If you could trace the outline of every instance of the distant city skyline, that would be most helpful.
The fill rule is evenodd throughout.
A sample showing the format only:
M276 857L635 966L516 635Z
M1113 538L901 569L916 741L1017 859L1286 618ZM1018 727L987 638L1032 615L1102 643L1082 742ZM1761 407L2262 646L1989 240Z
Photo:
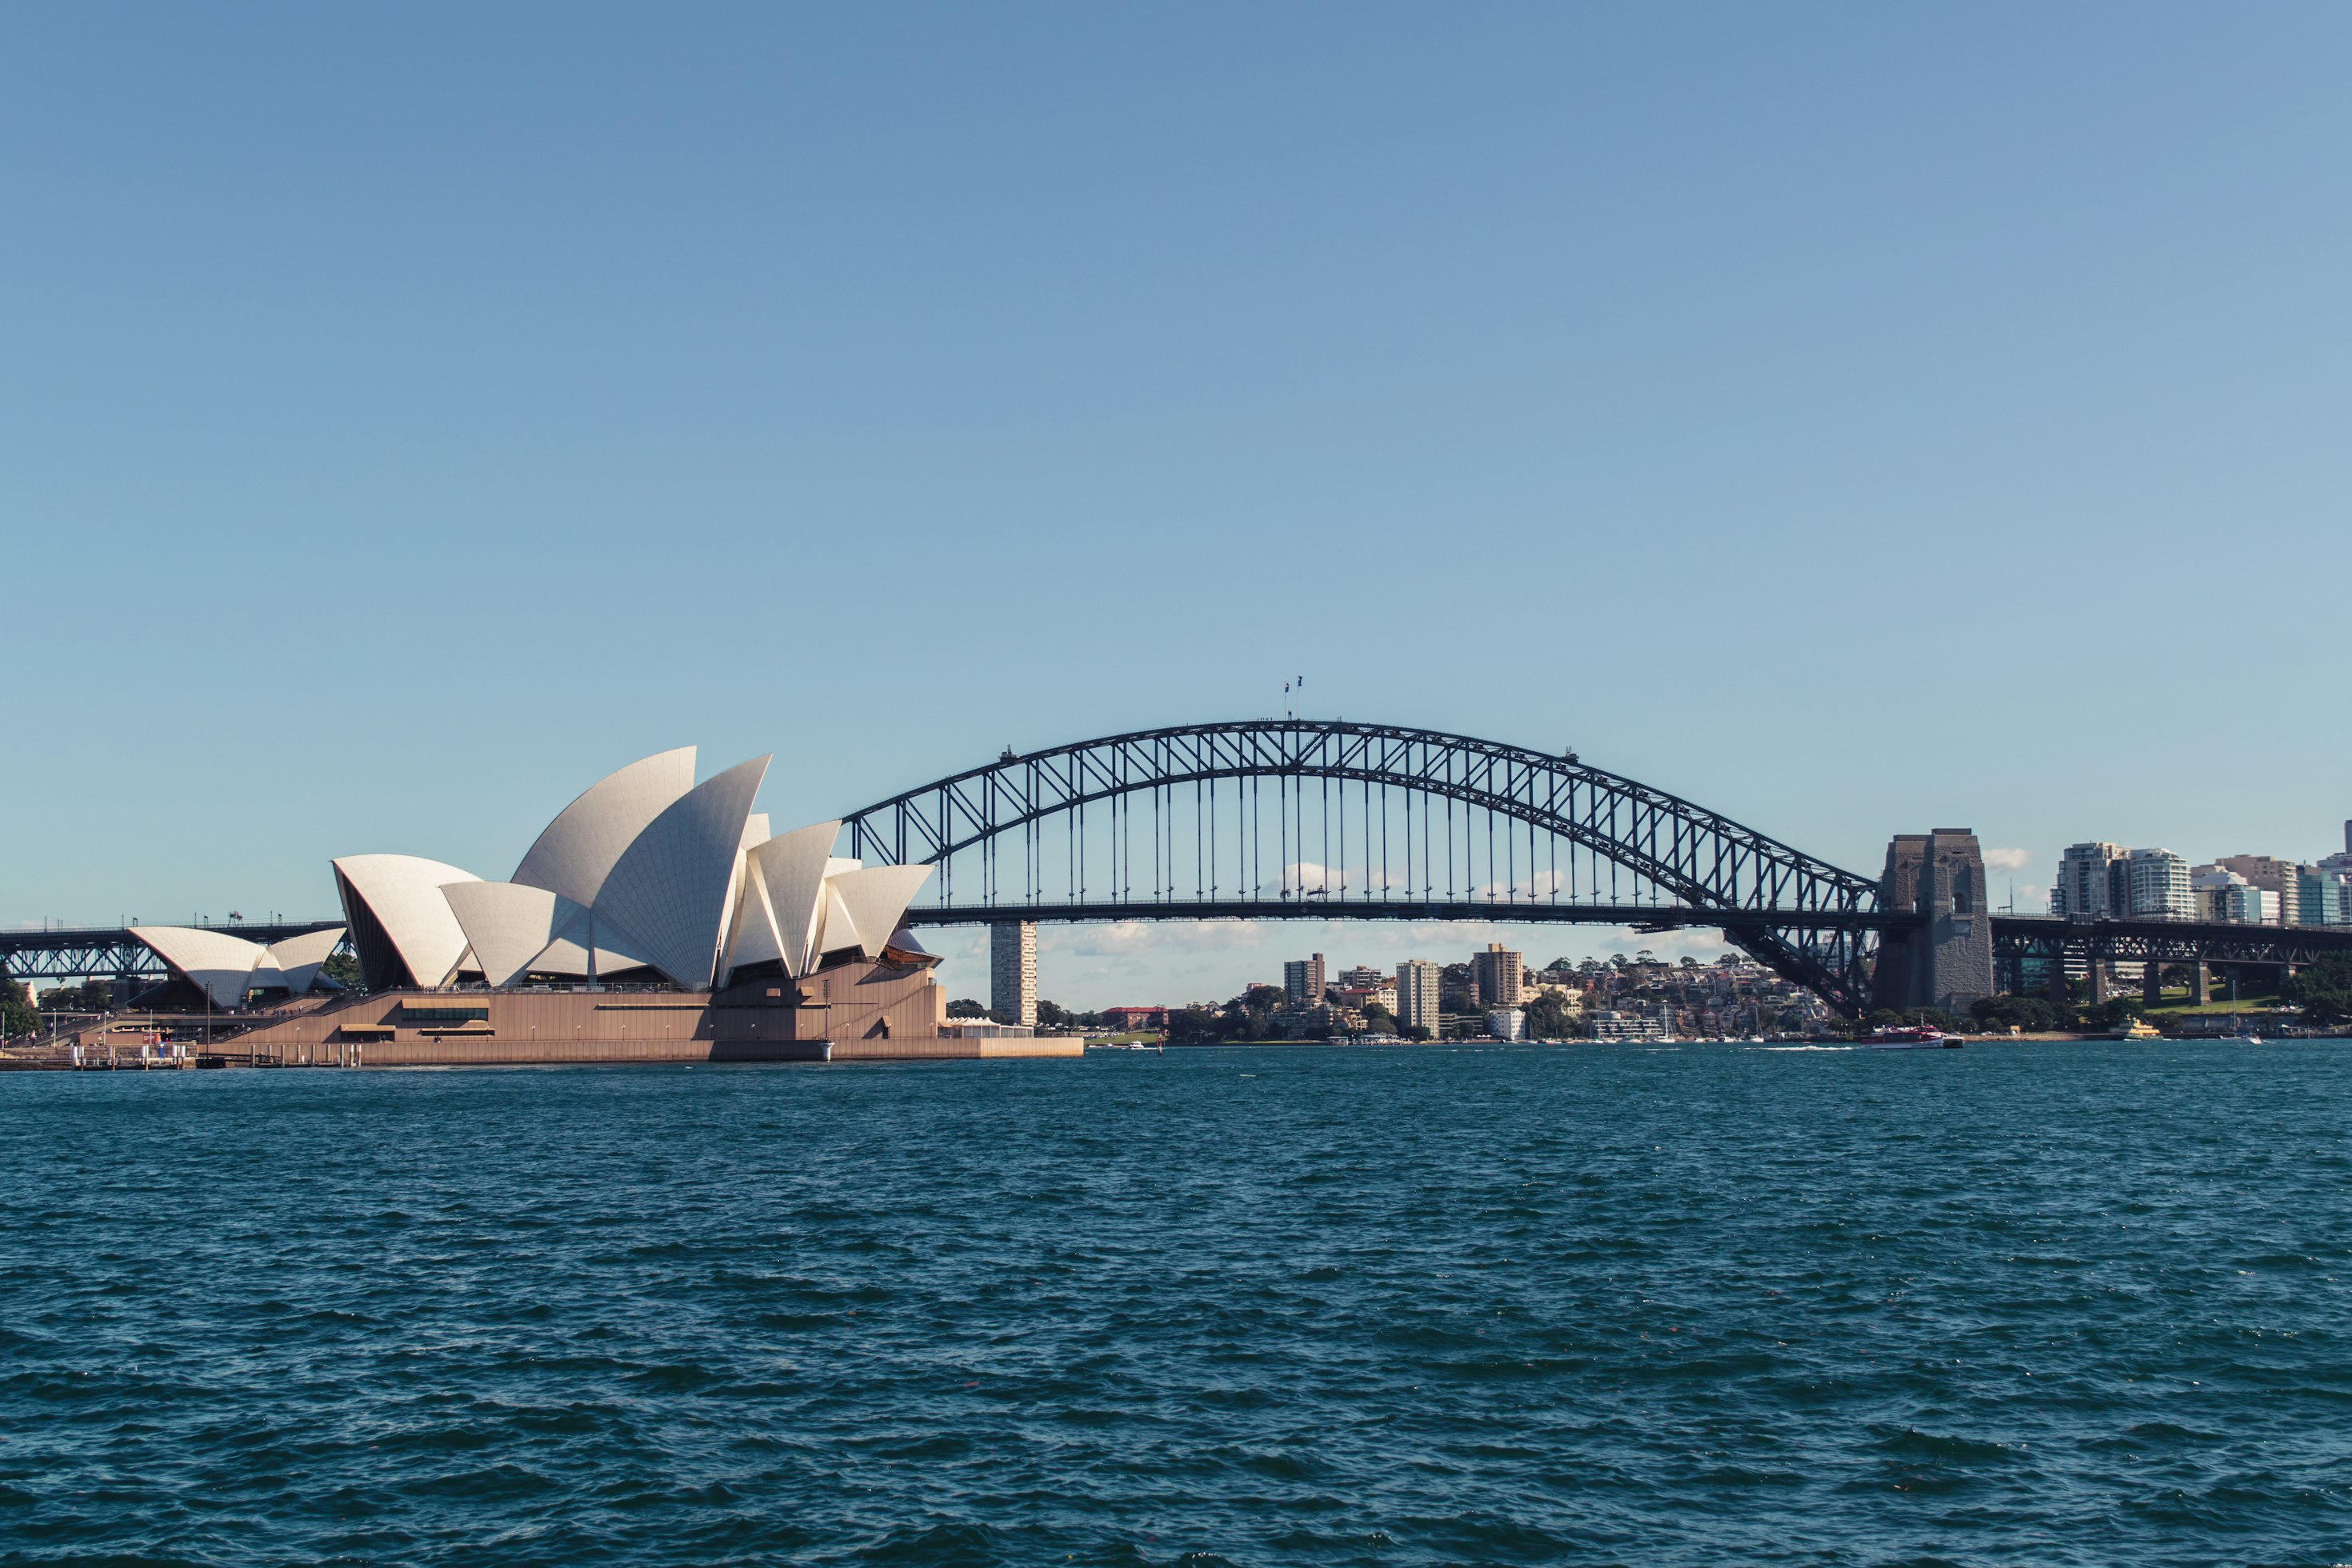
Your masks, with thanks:
M777 754L759 809L816 822L998 755L1160 723L1299 712L1422 725L1581 755L1869 876L1893 834L1964 824L1980 836L1994 903L2033 904L2080 841L2313 862L2338 849L2352 778L2336 617L2258 608L2329 592L2351 572L2352 212L2329 197L2352 175L2352 12L2293 5L2234 21L2171 5L2015 14L1843 6L1434 10L1372 6L643 13L563 7L21 12L0 65L14 237L0 257L0 485L8 498L10 729L0 924L333 911L331 856L398 848L504 876L578 780L692 741L715 756ZM1408 927L1048 929L1038 991L1076 1005L1222 996L1318 947L1339 963L1426 955ZM941 932L957 995L986 995L984 937ZM1502 923L1447 934L1449 952L1500 939L1548 960L1556 943ZM1635 938L1562 929L1557 952L1608 953Z

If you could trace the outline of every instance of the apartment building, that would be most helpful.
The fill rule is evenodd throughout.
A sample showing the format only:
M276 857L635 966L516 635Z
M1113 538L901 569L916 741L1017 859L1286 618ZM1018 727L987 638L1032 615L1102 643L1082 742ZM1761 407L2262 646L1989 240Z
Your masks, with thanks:
M1429 1030L1433 1037L1440 1030L1442 968L1434 963L1410 959L1399 964L1395 978L1395 1015L1402 1027L1419 1026Z

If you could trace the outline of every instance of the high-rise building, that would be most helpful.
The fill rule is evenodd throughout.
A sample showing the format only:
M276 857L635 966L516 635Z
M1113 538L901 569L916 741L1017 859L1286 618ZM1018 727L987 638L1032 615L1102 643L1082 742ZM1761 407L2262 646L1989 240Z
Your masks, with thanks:
M1284 986L1287 1001L1293 1005L1316 1007L1324 1004L1326 985L1324 955L1318 952L1305 960L1286 962L1284 966Z
M1436 963L1419 960L1409 960L1398 964L1395 983L1397 1001L1396 1015L1401 1027L1419 1026L1435 1036L1440 1027L1442 968Z
M2236 886L2217 890L2212 894L2210 918L2225 922L2263 925L2279 923L2276 894L2252 886L2240 878Z
M2093 840L2071 846L2063 853L2051 897L2050 912L2056 915L2113 919L2128 908L2127 851L2123 846Z
M2221 858L2213 864L2244 877L2252 886L2273 895L2279 907L2278 923L2290 924L2298 923L2299 907L2296 864L2269 856L2244 855Z
M1490 942L1486 952L1473 954L1473 976L1480 1004L1488 1008L1515 1008L1522 999L1524 964L1521 953L1506 950L1499 943Z
M2262 923L2263 894L2243 877L2221 866L2209 864L2191 868L2192 890L2198 918L2203 921L2241 923Z
M2127 901L2124 912L2136 919L2191 920L2197 912L2189 866L2183 857L2163 848L2133 849L2126 859Z
M1378 989L1387 984L1389 976L1380 969L1364 964L1339 972L1336 983L1343 988L1360 989Z
M1032 921L997 921L991 926L991 1008L1007 1023L1034 1026L1037 1022L1037 926Z
M2296 889L2297 923L2305 925L2339 925L2352 923L2352 877L2314 866L2299 868Z

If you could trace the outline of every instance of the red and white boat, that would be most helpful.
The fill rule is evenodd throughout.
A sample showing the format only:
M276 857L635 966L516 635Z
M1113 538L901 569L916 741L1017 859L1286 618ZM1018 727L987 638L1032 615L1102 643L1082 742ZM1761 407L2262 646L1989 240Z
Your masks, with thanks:
M1864 1047L1885 1049L1919 1049L1962 1048L1963 1043L1959 1037L1923 1026L1897 1026L1878 1029L1858 1042Z

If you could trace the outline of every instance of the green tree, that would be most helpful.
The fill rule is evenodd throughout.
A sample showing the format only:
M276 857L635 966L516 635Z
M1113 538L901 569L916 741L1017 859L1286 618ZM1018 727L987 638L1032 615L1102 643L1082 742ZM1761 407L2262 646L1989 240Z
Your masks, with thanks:
M1270 1016L1286 1003L1286 994L1281 987L1257 984L1227 1006L1237 1026L1226 1038L1265 1039L1275 1037Z
M321 973L329 979L350 990L364 990L364 975L359 961L354 953L345 950L340 950L330 955L321 967Z
M2341 1023L2352 1021L2352 953L2337 952L2323 955L2296 976L2296 989L2308 1020L2318 1023Z
M1574 1016L1559 995L1548 992L1539 994L1523 1009L1525 1033L1530 1038L1557 1039L1569 1037L1574 1026Z
M0 987L0 1037L12 1037L31 1032L39 1026L39 1014L30 1000L26 988L21 983L11 980Z
M80 985L54 988L45 999L47 1011L75 1013L99 1013L110 1010L112 1004L112 984L110 981L91 980Z
M2026 1031L2038 1032L2052 1029L2060 1022L2057 1011L2044 996L2000 994L1979 998L1970 1005L1970 1013L1981 1027L2002 1031L2013 1026Z
M1227 1037L1222 1033L1223 1021L1218 1015L1206 1007L1197 1005L1171 1011L1166 1038L1170 1044L1183 1046L1209 1045Z

